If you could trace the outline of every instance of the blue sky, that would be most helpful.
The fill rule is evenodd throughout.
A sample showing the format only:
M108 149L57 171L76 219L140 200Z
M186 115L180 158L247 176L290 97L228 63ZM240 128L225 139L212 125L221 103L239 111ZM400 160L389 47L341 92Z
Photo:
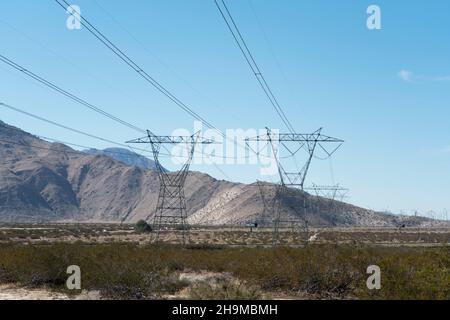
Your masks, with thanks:
M306 183L328 184L338 182L350 189L351 203L375 209L437 211L450 207L450 105L450 40L450 2L445 0L423 1L351 1L227 0L228 5L258 63L296 130L307 133L324 126L324 133L344 139L346 143L330 161L314 161ZM193 109L221 129L271 127L285 129L266 99L233 40L212 0L131 1L73 0L81 9L81 13L153 76ZM193 130L193 119L143 81L86 30L67 30L66 25L67 14L53 1L17 0L0 4L0 53L92 103L125 120L158 133L169 134L179 127ZM136 138L139 134L88 110L31 81L5 65L0 64L0 101L61 123L120 142ZM2 108L0 119L32 133L103 149L107 144L54 127ZM262 178L256 165L220 165L226 177L214 166L194 165L194 169L206 172L220 179L249 182ZM381 7L382 30L368 30L366 9L371 3Z

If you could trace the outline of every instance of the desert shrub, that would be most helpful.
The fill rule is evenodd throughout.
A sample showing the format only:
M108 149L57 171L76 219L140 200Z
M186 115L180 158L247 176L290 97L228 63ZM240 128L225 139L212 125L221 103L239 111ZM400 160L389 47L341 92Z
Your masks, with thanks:
M29 286L45 286L65 290L66 270L69 265L79 265L82 272L82 289L100 290L104 296L123 299L147 299L175 293L189 284L179 280L178 274L184 270L195 272L208 271L221 273L225 271L241 281L238 289L231 284L225 284L205 289L205 296L245 296L255 288L263 292L279 292L303 296L307 294L321 298L343 298L354 297L366 299L450 299L450 251L448 246L440 248L389 248L336 245L311 245L306 248L235 248L185 247L173 245L152 245L142 246L122 243L89 245L80 242L72 244L48 243L44 245L34 244L0 244L0 283L14 282ZM366 286L366 268L373 264L380 266L382 271L382 289L369 291ZM200 286L192 289L192 297L202 291Z
M0 265L0 283L6 283L13 282L14 280L14 278L6 268L1 264Z
M254 286L247 286L240 282L222 280L216 283L208 283L204 282L198 283L194 285L189 289L188 296L189 299L200 300L259 300L265 298L263 294L259 289Z
M188 225L187 224L183 225L180 224L175 226L175 230L180 231L186 231L191 229L192 228Z
M136 224L134 230L139 233L148 233L152 232L152 228L147 222L143 220L139 220Z
M109 272L96 287L105 297L115 299L152 299L160 297L163 294L174 294L183 288L188 286L188 283L184 281L180 281L175 273L168 273L162 270L138 270L127 268L122 268L119 270L115 270L115 272Z

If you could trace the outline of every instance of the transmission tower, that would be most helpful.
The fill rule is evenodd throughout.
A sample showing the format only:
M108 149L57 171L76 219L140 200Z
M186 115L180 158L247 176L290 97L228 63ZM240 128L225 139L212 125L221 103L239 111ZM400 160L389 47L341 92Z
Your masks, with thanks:
M159 193L153 219L153 227L155 234L155 241L159 241L161 232L173 227L181 239L183 246L189 238L189 226L186 219L187 217L186 203L184 191L184 186L194 154L196 144L210 144L215 142L212 140L200 138L198 132L191 136L158 136L147 130L147 136L126 142L128 143L139 144L150 144L151 146L159 181ZM165 145L178 145L181 144L186 145L186 160L180 169L175 172L169 172L162 166L159 157L161 148ZM145 220L148 220L152 213L150 213Z
M274 133L271 129L267 128L267 134L246 139L247 145L251 142L266 142L271 148L273 156L276 162L280 181L275 190L274 198L268 197L263 188L261 181L258 184L262 200L264 204L264 213L268 212L273 218L273 244L276 245L279 241L279 230L283 215L283 211L293 210L298 223L302 224L308 240L309 221L307 217L307 205L306 200L307 194L304 190L304 183L312 161L317 149L322 150L327 158L331 157L345 141L321 134L322 128L310 134L292 133ZM295 159L297 154L302 150L306 151L306 160L301 168L297 167L297 162L294 170L289 169L281 161L287 158L280 156L281 150L288 152L290 157ZM329 145L335 145L330 150ZM271 199L269 202L267 198Z
M262 212L260 216L256 221L259 225L266 226L274 224L274 217L273 213L276 202L278 198L278 194L280 189L280 186L261 181L258 180L256 184L258 188L261 200L262 200L263 208Z
M330 200L335 201L335 200L339 201L343 201L347 196L349 189L341 187L339 184L331 185L317 185L313 183L311 187L307 187L303 190L314 191L317 197L319 197Z
M311 191L315 193L318 203L317 207L320 208L319 204L321 203L325 204L325 208L330 214L336 209L338 202L343 202L347 196L349 189L341 187L339 184L331 185L317 185L313 183L311 187L303 188L310 193Z

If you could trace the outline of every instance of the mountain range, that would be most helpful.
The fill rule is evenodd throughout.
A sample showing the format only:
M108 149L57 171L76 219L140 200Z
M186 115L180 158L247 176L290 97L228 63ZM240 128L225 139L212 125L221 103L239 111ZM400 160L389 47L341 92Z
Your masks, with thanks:
M158 176L154 169L154 162L125 149L116 149L77 151L63 144L45 141L29 133L0 121L0 222L65 222L69 221L90 222L135 222L152 214L155 208L159 189ZM190 172L186 180L185 191L189 223L211 225L234 224L243 224L264 220L264 208L257 184L245 184L216 179L202 172ZM297 190L280 202L283 222L298 219L298 208L304 204L307 209L309 225L314 226L375 226L422 225L434 223L431 219L385 214L336 201L331 204L329 200ZM264 187L269 190L276 187L267 183Z

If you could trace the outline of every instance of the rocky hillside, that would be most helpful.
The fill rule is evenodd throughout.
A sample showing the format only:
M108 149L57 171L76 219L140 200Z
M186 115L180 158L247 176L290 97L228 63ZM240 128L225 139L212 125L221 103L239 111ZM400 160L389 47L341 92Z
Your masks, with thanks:
M114 222L124 221L133 222L146 217L154 211L159 187L156 172L134 165L127 165L125 161L119 161L105 154L92 155L76 151L62 144L44 141L19 129L0 122L0 221L7 222L67 221ZM205 174L192 171L187 178L185 192L187 198L189 221L193 223L206 224L231 224L264 221L263 207L257 186L240 184L215 179ZM298 210L305 199L310 225L333 226L393 226L406 221L411 224L423 224L425 220L402 219L396 216L382 214L343 203L336 203L332 206L324 199L297 191L279 203L283 208L282 219L288 221L298 219Z

